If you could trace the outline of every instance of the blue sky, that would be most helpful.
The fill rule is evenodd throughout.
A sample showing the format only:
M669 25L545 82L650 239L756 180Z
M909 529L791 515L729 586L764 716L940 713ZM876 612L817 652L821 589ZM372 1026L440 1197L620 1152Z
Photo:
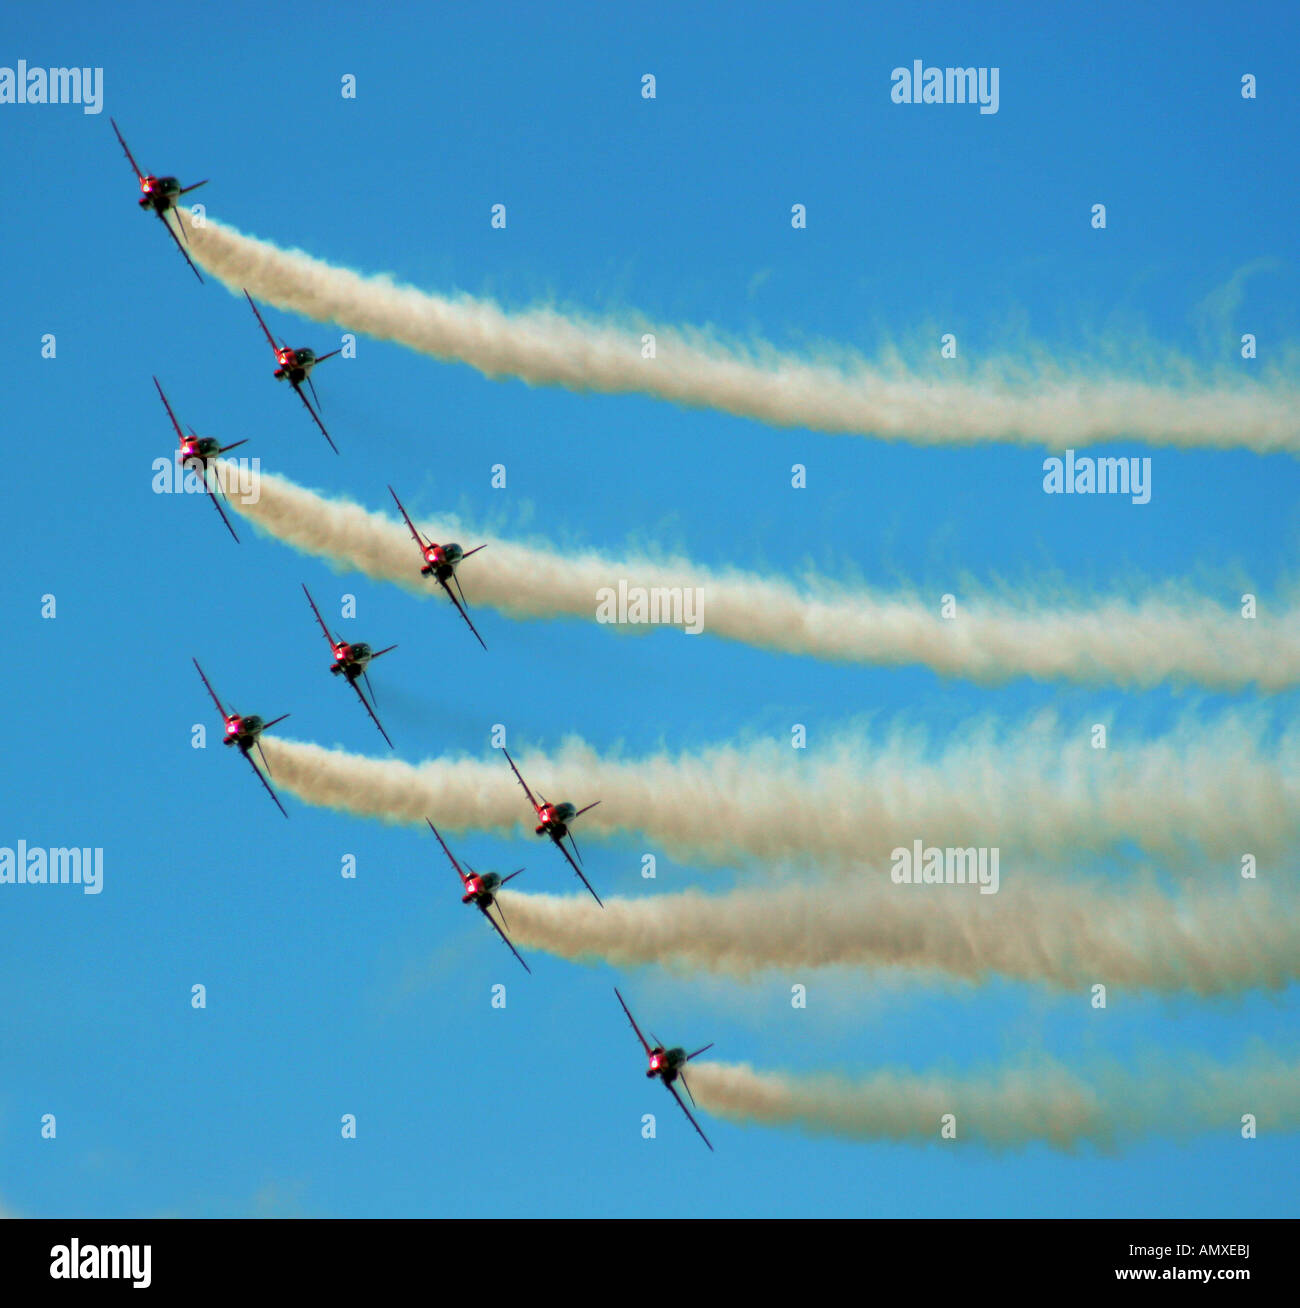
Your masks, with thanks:
M297 804L285 823L238 761L189 748L191 724L213 720L190 656L243 711L290 713L293 737L377 753L375 730L334 679L299 583L332 613L344 591L358 596L353 636L401 648L376 669L383 718L403 758L486 750L494 722L516 743L553 747L568 733L635 755L810 727L810 749L862 716L924 724L943 742L986 714L1014 723L1043 708L1139 735L1255 697L1015 682L996 691L914 669L840 667L662 631L630 638L578 621L517 623L482 612L485 656L449 609L326 567L248 529L237 547L197 499L151 493L151 462L173 442L149 377L157 373L181 419L304 484L383 508L391 480L414 514L451 511L494 531L615 552L658 543L701 561L956 590L979 585L1131 593L1186 577L1226 604L1246 589L1280 600L1298 538L1293 458L1107 446L1154 458L1152 502L1043 495L1038 448L935 449L783 429L649 400L530 389L368 340L316 378L339 458L272 377L264 342L243 301L193 279L157 225L139 213L110 113L145 168L200 180L210 212L246 232L432 289L693 324L802 350L828 341L872 353L888 344L927 367L947 330L968 359L1039 347L1063 364L1177 352L1204 372L1249 373L1297 341L1295 9L1095 5L1073 17L1008 7L601 6L315 7L288 33L259 5L234 3L201 20L170 5L9 10L0 21L0 64L103 66L106 112L0 104L0 164L12 190L0 213L0 350L7 362L4 611L23 657L9 666L9 768L0 801L0 842L104 847L104 893L1 886L0 1207L31 1215L1295 1215L1295 1137L1146 1142L1118 1156L865 1144L706 1121L718 1152L705 1151L643 1066L611 989L617 981L645 1025L763 1069L979 1068L1045 1051L1077 1065L1150 1047L1233 1059L1257 1039L1293 1052L1297 992L1220 1002L1124 997L1099 1018L1081 998L1003 984L950 989L855 973L769 976L749 986L533 958L530 979L468 909L431 837ZM891 104L890 69L914 60L1001 68L1000 112ZM523 837L452 842L476 866L529 867L520 888L574 889L558 855ZM642 894L639 842L586 842L587 870L602 891ZM322 352L336 343L330 328L271 313L271 328ZM661 860L658 893L697 884L696 872ZM1261 360L1239 360L1243 331L1258 334ZM809 1010L790 1010L791 982L810 986ZM658 1139L640 1139L643 1111L659 1113ZM791 464L808 465L808 490L790 490ZM358 1140L339 1139L341 1114L357 1114ZM45 1112L58 1114L57 1142L38 1138ZM1107 231L1088 226L1094 202L1108 204ZM1240 99L1244 72L1258 76L1259 100ZM493 983L509 986L505 1012L488 1006Z

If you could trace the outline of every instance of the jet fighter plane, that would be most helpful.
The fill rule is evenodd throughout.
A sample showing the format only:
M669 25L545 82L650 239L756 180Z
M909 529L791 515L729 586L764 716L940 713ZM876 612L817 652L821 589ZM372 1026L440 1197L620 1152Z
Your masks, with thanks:
M195 658L194 665L223 719L224 725L223 745L230 746L237 745L283 815L287 818L288 814L261 770L251 756L251 749L256 748L268 774L270 769L258 738L267 729L286 719L289 715L283 715L268 722L255 715L241 715L233 711L227 712Z
M191 426L189 437L185 435L155 375L153 380L178 436L182 465L187 468L193 467L196 472L205 491L210 497L220 516L237 543L239 539L226 515L219 498L222 491L219 482L215 493L207 482L207 468L210 460L247 442L243 440L222 447L215 438L198 436Z
M574 819L598 805L601 801L596 801L579 810L570 802L552 803L545 800L544 795L538 799L530 790L508 752L503 749L506 759L534 809L538 823L534 834L548 836L568 861L576 874L602 908L603 904L579 867L580 857L571 829ZM563 843L566 836L573 850L572 855Z
M522 872L522 868L502 878L496 872L476 873L473 869L463 870L434 825L426 817L426 821L461 880L463 892L462 904L474 904L480 910L524 968L531 974L531 970L510 941L504 928L505 916L500 904L496 899L496 891ZM502 920L501 925L494 919L490 911L494 903Z
M176 203L180 197L206 184L208 179L183 188L177 178L169 176L161 177L144 173L138 166L114 120L110 119L114 131L137 177L141 193L138 203L141 208L152 209L165 227L193 272L202 284L203 280L180 238L186 235L185 227ZM165 216L169 209L174 212L181 236L171 227Z
M377 716L375 709L358 684L358 679L364 679L372 701L376 698L368 677L367 664L398 646L394 645L374 652L368 644L361 642L346 642L332 635L325 623L305 584L303 588L316 618L330 645L334 659L329 671L336 676L342 674L355 691L372 720L389 746L393 748L392 743Z
M305 347L294 349L283 343L277 344L255 304L245 289L244 294L272 348L277 365L273 375L278 380L288 379L335 453L339 452L318 414L301 388L304 381L310 389L319 409L320 402L311 379L311 373L316 365L340 353L341 348L318 357L313 350Z
M645 1076L660 1079L686 1115L711 1151L713 1147L690 1111L677 1093L673 1083L679 1079L694 1104L694 1098L685 1075L685 1067L688 1062L712 1047L712 1042L689 1054L681 1047L666 1048L663 1043L651 1033L656 1045L651 1046L636 1023L620 993L616 987L615 993L649 1060Z
M483 648L487 648L462 605L464 595L456 569L461 562L486 547L482 545L465 552L457 543L437 544L425 537L417 530L390 484L389 489L424 559L420 574L426 577L433 576L442 587ZM454 582L460 594L460 600L451 589L450 582Z

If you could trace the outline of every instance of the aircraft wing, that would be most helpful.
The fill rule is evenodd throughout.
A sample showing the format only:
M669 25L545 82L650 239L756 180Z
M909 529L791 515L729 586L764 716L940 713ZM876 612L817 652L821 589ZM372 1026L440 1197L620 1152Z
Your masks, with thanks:
M426 822L437 839L460 879L463 888L468 883L468 876L462 869L436 828L427 817Z
M204 464L201 477L204 488L233 538L239 544L239 539L221 504L218 494L220 487L216 493L209 487L206 474L207 468Z
M270 345L278 360L279 356L276 343L259 311L246 290L243 291Z
M561 839L552 834L551 838L569 863L575 873L599 905L603 908L603 903L583 874L577 863L563 844Z
M480 910L484 916L525 969L531 976L531 970L508 937L506 933L493 917L488 909L479 904Z
M410 532L423 554L425 547L425 542L409 517L393 489L390 484L388 487Z
M330 645L332 652L334 649L334 640L327 627L305 584L303 584L303 589L315 616Z
M334 452L338 454L338 449L315 410L297 382L291 382L293 387Z
M266 777L248 753L244 751L244 756L248 761L253 770L283 815L287 818L288 814Z
M503 752L516 777L527 796L535 811L539 810L539 806L533 794L527 785L508 752L503 747Z
M368 701L355 679L349 679L349 681L372 720L391 749L395 748L391 740L379 720L374 709Z
M315 362L318 364L332 357L334 357L342 352L342 347L323 355L316 356Z
M156 376L153 379L158 392L176 432L179 441L183 447L185 437L181 427L168 401Z
M110 122L117 137L136 175L138 181L142 181L145 176L138 166L114 120L110 117Z
M690 1088L684 1069L679 1071L678 1078L681 1082L684 1089L686 1090L692 1104L697 1106L693 1093Z
M634 1030L648 1057L652 1054L652 1049L636 1022L616 986L615 988L616 996Z
M482 647L486 650L487 648L461 603L446 582L440 580L439 583L447 594L453 604L471 630Z
M203 278L194 264L176 231L166 219L165 214L159 212L158 217L173 240L185 260L200 282L203 283ZM180 221L178 212L178 222Z
M207 678L198 664L196 659L192 659L207 690L216 705L224 723L227 717L225 710Z
M663 1082L672 1095L674 1099L690 1121L707 1146L713 1151L713 1147L693 1115L681 1099L676 1090L669 1082Z

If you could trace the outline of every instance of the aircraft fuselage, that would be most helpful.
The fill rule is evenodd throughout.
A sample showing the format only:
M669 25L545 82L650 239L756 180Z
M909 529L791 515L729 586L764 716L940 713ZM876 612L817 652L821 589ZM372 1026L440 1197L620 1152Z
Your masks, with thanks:
M308 378L317 361L314 351L308 348L292 349L285 347L276 349L278 366L273 376L281 380L287 379L296 384L300 384Z
M536 835L549 834L558 840L563 838L568 832L568 824L576 815L576 807L572 803L564 802L558 804L544 803L538 812L538 825L536 829Z
M669 1084L676 1080L682 1068L688 1060L684 1048L677 1047L668 1049L658 1046L651 1051L646 1074L647 1078L658 1078Z
M464 888L465 892L462 898L463 903L474 903L485 910L495 901L495 893L502 884L500 876L495 872L481 874L471 874Z
M228 746L237 744L243 752L247 753L256 743L265 726L264 720L258 715L237 716L227 719L223 743Z
M337 675L341 673L351 682L364 672L373 655L371 647L362 641L349 644L344 643L334 647L335 661L330 669L331 673Z
M421 570L423 576L435 576L437 580L445 584L454 574L456 566L464 556L462 547L454 542L442 545L429 545L424 550L425 564Z
M220 444L217 439L210 437L197 437L191 436L184 439L180 445L182 463L187 463L194 459L205 464L210 459L220 454Z
M150 175L140 179L141 196L138 203L143 208L152 208L160 215L170 208L179 196L182 190L179 180L174 177L157 177Z

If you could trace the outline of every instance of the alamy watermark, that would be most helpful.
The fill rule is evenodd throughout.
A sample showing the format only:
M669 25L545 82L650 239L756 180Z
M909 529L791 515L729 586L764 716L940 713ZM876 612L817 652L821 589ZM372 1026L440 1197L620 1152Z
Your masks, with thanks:
M103 67L29 67L26 60L19 60L16 68L0 65L0 104L80 104L85 114L98 115L103 109Z
M84 894L99 894L102 889L103 865L103 847L29 847L25 840L19 840L16 847L0 846L0 886L9 884L28 885L81 885Z
M259 456L248 458L223 458L218 462L209 462L205 467L203 459L185 455L178 449L172 456L159 456L150 463L153 474L151 488L155 494L191 494L204 493L206 486L213 483L230 499L237 499L244 504L256 504L260 499L261 460ZM211 473L211 483L207 479L206 473Z
M1151 460L1149 456L1103 457L1076 456L1073 448L1067 449L1064 459L1053 456L1043 461L1043 491L1048 494L1115 494L1130 495L1132 503L1140 505L1148 503L1151 497Z
M617 587L600 587L596 593L597 604L595 615L597 622L604 624L645 624L668 625L682 628L686 634L700 634L703 629L703 591L697 587L653 587L631 586L626 579L620 579Z
M149 1288L152 1282L151 1271L152 1246L147 1244L117 1245L82 1244L75 1236L67 1245L56 1245L51 1248L50 1278L55 1279L106 1279L131 1281L133 1288Z
M980 894L996 894L1000 885L1000 849L996 847L927 847L917 838L911 847L898 847L891 851L890 880L899 885L941 884L948 885L978 885Z
M925 67L922 60L916 59L911 68L899 67L891 71L891 100L897 104L978 104L981 115L997 114L1000 103L1000 69L996 67Z

